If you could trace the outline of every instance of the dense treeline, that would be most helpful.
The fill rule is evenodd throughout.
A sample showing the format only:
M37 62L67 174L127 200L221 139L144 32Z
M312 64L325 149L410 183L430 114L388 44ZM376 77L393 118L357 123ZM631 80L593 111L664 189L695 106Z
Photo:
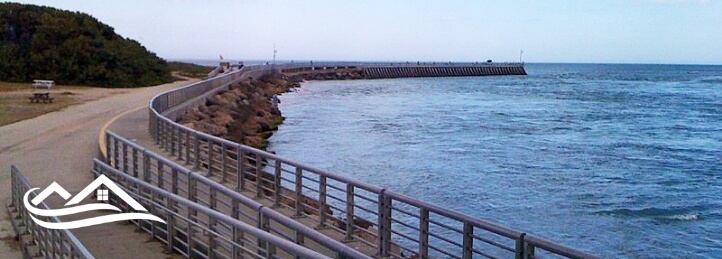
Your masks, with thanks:
M166 62L147 50L139 42L129 39L125 39L115 33L113 28L100 22L91 16L83 13L64 11L53 8L11 3L0 3L0 81L28 82L34 79L43 79L54 80L59 84L72 84L108 87L130 87L154 85L173 81Z

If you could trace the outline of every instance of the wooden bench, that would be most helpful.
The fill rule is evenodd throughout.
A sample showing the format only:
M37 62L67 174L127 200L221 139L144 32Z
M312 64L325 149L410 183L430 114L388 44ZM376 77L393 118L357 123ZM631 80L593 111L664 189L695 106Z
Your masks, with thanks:
M47 92L49 93L33 93L33 97L29 97L31 103L40 103L41 101L44 103L52 103L54 99L54 98L49 95L51 93Z
M33 84L34 88L42 87L45 88L49 89L54 86L54 81L50 80L33 80L34 82Z

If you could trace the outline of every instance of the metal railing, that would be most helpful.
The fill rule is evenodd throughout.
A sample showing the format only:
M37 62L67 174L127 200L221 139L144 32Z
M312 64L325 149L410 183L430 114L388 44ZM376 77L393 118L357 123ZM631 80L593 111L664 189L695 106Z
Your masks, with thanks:
M188 258L287 258L291 257L302 258L329 258L324 255L295 243L271 234L230 216L196 202L187 199L120 171L95 158L92 171L95 176L105 175L116 183L127 193L153 214L165 220L165 224L153 221L139 220L132 220L138 227L166 245L166 251L175 251ZM115 196L111 196L110 202L115 204L124 211L132 211L127 204Z
M23 200L25 193L31 189L31 185L19 169L11 165L11 185L12 199L7 208L10 215L18 215L12 220L14 229L17 235L30 235L32 241L27 244L22 244L25 258L40 256L47 258L95 258L87 249L69 230L59 229L48 229L37 224L32 220L28 211L25 207ZM50 217L35 216L40 219L49 222L61 222L60 219L54 216ZM37 206L41 209L49 209L49 206L44 202L40 202ZM33 192L29 194L28 199L34 198L38 193ZM30 245L35 245L38 251L31 251Z
M115 168L133 177L214 211L228 215L232 218L252 225L262 230L282 237L295 243L311 247L333 257L356 258L370 258L362 253L287 216L252 199L242 195L236 191L150 151L112 132L108 131L106 135L108 151L106 160Z
M174 157L205 173L209 177L217 177L219 181L232 182L238 191L255 190L257 198L269 199L276 205L293 209L297 217L305 217L315 220L318 228L331 228L341 233L346 241L359 241L374 248L378 256L404 257L415 254L422 258L433 257L468 258L477 257L500 258L534 258L538 255L553 255L574 258L595 258L595 256L533 236L414 199L398 193L341 176L246 146L190 129L165 116L175 105L187 108L191 105L189 92L199 92L192 85L179 90L183 94L176 94L172 91L160 94L151 101L150 114L150 133L158 145ZM257 73L264 71L271 72L269 66L260 66L253 71ZM203 84L218 85L227 82L213 83L215 79L208 79ZM243 68L238 78L245 77ZM169 99L169 94L178 97Z

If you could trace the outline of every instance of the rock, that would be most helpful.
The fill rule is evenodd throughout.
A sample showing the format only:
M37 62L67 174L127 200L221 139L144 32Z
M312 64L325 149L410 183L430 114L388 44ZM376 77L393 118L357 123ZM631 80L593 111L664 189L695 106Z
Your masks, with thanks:
M373 226L373 225L374 224L369 221L362 218L356 217L354 220L354 224L359 227L364 229L368 229Z
M224 127L210 123L206 122L201 122L195 125L199 126L198 127L198 130L214 136L219 136L226 135L228 130Z
M219 111L213 114L213 118L211 119L213 124L219 126L226 127L231 124L234 120L232 116L228 113Z
M260 131L270 131L272 130L270 125L264 121L259 121L258 124L260 127Z

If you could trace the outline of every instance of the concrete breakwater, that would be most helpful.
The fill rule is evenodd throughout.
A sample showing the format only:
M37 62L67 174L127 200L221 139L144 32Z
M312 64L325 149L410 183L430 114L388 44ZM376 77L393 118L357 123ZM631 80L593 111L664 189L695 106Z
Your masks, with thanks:
M391 78L416 77L437 77L460 76L479 76L502 75L526 75L526 73L523 66L488 66L486 67L391 67L369 68L364 68L364 75L366 79Z
M340 72L349 73L356 75L353 79L369 79L392 78L419 77L438 77L461 76L487 76L510 75L527 75L523 65L519 63L507 63L497 64L487 63L429 64L389 63L390 64L360 65L311 65L299 65L282 67L278 70L286 74L301 75L312 75L327 74L335 72Z
M257 78L250 77L230 85L227 89L207 98L202 104L187 111L175 120L188 127L219 137L256 148L265 150L268 139L283 119L278 109L270 101L274 95L281 94L299 86L299 82L306 80L347 80L416 77L480 76L511 75L526 75L523 64L519 63L337 63L312 63L308 62L266 67L266 71L274 71L283 73L260 73Z

